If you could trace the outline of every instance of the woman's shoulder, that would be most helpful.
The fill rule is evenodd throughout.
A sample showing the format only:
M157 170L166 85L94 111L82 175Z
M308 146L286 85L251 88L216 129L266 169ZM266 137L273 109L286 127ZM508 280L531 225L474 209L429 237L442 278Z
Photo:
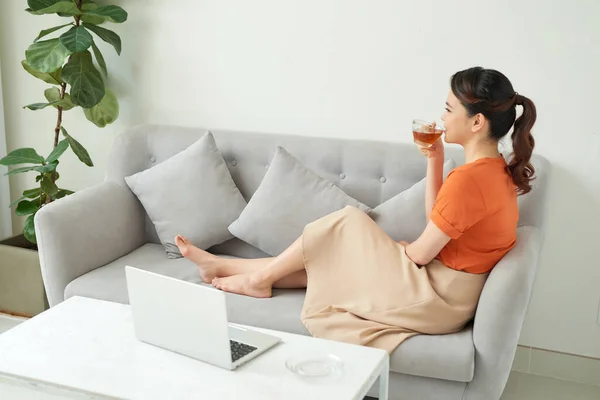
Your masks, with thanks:
M510 177L506 171L506 161L501 157L500 159L485 159L462 165L450 172L444 184L448 186L447 190L463 195L476 195L487 204L497 203L505 200L509 200L516 196L516 188Z
M463 198L463 200L467 197L480 197L481 192L480 185L476 178L477 174L474 174L471 168L467 165L462 165L450 171L443 183L441 193L443 196L453 198L458 200Z

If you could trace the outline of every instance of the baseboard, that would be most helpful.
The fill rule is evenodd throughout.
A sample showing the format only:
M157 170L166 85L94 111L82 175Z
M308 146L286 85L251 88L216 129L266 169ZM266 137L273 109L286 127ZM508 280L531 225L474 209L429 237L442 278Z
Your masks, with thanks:
M511 370L537 375L561 379L591 385L600 386L600 359L582 356L523 346L518 346L512 368Z
M14 327L22 322L23 322L27 319L19 317L16 317L12 315L4 314L0 313L0 334Z

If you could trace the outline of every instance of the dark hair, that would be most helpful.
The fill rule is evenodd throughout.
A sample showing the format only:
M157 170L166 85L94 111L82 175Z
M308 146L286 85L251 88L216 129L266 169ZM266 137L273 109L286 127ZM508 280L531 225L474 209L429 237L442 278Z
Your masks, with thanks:
M490 136L497 141L504 137L514 125L512 136L513 154L508 164L507 169L520 194L527 194L531 189L530 181L534 179L535 170L530 161L535 143L534 139L530 132L536 120L536 107L530 99L515 92L511 83L507 77L498 71L479 67L475 67L455 73L451 79L451 87L452 91L466 109L470 117L479 113L483 114L490 122ZM516 120L516 104L523 107L522 115Z

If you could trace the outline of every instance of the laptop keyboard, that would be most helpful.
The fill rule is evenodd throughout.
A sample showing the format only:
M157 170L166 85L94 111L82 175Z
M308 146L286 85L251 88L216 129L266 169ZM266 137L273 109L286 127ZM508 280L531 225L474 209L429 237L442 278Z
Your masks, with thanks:
M230 340L230 346L231 350L232 362L235 362L245 356L258 349L252 346L241 343L236 341Z

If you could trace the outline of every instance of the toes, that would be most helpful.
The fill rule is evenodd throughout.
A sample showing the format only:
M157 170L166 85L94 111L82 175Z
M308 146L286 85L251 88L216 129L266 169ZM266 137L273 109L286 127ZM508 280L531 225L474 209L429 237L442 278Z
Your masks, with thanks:
M189 241L184 237L180 235L175 236L175 243L176 245L179 249L182 255L187 258L190 255L191 251L189 244Z
M175 243L178 248L180 248L184 245L182 237L178 235L178 236L175 237Z
M228 286L224 284L220 283L217 284L213 286L215 287L215 288L222 291L228 291Z
M228 285L227 281L222 279L216 278L214 278L212 282L212 285L216 288L222 291L229 292L231 289L230 285Z
M181 235L177 235L175 238L175 243L179 246L185 245L189 244L189 242L186 238Z

